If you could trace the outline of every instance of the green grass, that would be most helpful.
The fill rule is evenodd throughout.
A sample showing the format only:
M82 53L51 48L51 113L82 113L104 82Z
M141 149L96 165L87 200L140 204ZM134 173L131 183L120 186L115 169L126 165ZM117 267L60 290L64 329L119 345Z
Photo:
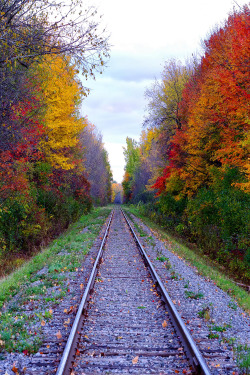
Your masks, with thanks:
M72 272L80 267L88 251L91 247L111 209L111 207L105 208L97 208L90 213L82 217L75 223L70 226L67 231L52 242L49 247L43 250L11 274L0 281L0 350L15 351L32 353L37 351L41 343L42 337L42 330L39 323L43 320L45 321L51 318L50 307L59 303L68 291L64 284L67 278L64 273ZM32 300L40 305L42 312L28 316L25 313L25 304ZM57 292L52 291L50 296L46 298L46 289L55 286L59 287ZM10 306L7 310L1 309L9 300L12 300ZM46 272L39 274L36 273L45 267ZM88 231L84 233L80 232L86 227L88 227ZM11 298L17 295L16 301ZM27 323L31 328L27 330ZM40 327L34 331L35 326ZM38 281L38 285L33 284Z
M234 349L237 363L238 367L239 365L240 371L240 375L246 375L250 374L250 348L246 345L239 345L241 346L237 346L235 350Z
M204 276L213 281L220 288L228 293L237 301L239 305L249 313L250 311L250 295L243 289L237 285L226 275L222 271L217 264L212 262L197 249L192 249L186 243L184 244L178 239L172 235L171 235L159 225L154 222L147 217L142 215L137 207L132 205L125 207L125 211L129 212L142 219L144 223L150 227L153 231L155 235L165 243L167 248L174 253L187 261L192 265L196 267L199 273Z

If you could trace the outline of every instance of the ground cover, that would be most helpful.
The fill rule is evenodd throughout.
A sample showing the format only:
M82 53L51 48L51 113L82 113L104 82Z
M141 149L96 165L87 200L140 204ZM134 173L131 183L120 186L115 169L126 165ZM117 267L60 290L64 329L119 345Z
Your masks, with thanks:
M31 259L14 272L6 277L0 280L0 360L1 358L1 351L32 353L36 352L42 342L43 328L48 320L52 317L54 307L62 302L68 291L67 282L83 263L85 257L99 233L102 226L111 210L110 206L105 208L96 208L91 213L84 215L63 234L56 239L45 249ZM29 305L29 313L27 313L27 305Z

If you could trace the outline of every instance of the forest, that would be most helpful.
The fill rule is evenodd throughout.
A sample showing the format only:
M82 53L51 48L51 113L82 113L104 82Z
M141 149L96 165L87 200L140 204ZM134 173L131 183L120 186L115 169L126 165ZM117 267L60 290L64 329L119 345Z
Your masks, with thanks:
M16 0L0 1L0 26L1 30L0 45L1 56L0 61L0 257L2 265L7 257L14 258L22 254L30 254L34 249L46 244L49 240L60 233L82 214L88 212L93 205L104 205L110 202L112 175L107 153L103 146L102 137L93 124L88 121L87 115L82 117L80 113L80 105L89 92L79 75L87 79L102 71L109 54L109 46L105 31L99 32L95 8L81 9L82 4L78 1L51 3L44 1Z
M250 86L250 9L246 6L238 10L234 10L223 24L214 29L203 43L203 55L199 58L194 56L186 63L173 59L166 61L160 79L144 92L147 99L147 111L139 143L128 137L124 151L126 164L123 182L124 198L126 203L138 205L142 213L159 223L165 228L200 248L203 254L227 268L235 277L244 282L249 282L250 249L249 238L250 168L249 164Z
M172 232L198 246L205 255L222 265L226 263L231 273L244 282L248 282L250 261L249 238L250 168L249 164L250 34L250 15L248 6L233 11L222 25L215 28L203 43L203 54L199 57L193 56L184 63L174 58L166 61L160 79L146 89L147 111L139 143L128 137L124 151L126 163L122 186L113 181L107 152L104 147L101 135L85 114L81 115L81 104L89 94L89 90L82 82L102 73L109 55L110 48L106 30L99 27L100 22L94 7L84 9L80 0L50 3L43 1L19 0L0 1L1 52L0 63L0 257L2 264L7 259L31 254L33 250L46 244L65 229L81 215L90 211L93 205L105 205L111 202L136 204L142 212Z

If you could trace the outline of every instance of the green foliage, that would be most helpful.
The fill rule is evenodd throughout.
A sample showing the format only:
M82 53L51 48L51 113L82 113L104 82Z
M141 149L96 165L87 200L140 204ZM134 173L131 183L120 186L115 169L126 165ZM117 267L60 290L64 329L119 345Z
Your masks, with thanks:
M241 375L249 375L250 373L250 349L248 345L240 345L235 348L234 347L234 351L236 356L237 365L239 366Z
M204 294L200 292L196 293L192 291L185 291L185 294L187 298L194 299L200 299L204 297Z
M166 194L161 195L158 202L158 207L161 213L164 215L168 222L168 226L174 226L180 223L182 215L185 209L186 205L186 199L184 198L177 200L169 193L164 193Z
M133 185L136 171L140 164L140 152L139 147L136 141L131 138L127 137L126 140L126 148L124 148L125 164L126 162L125 171L125 175L124 179L122 183L124 195L124 198L125 202L129 202L131 200L132 196Z
M161 257L157 257L156 260L158 260L162 262L169 261L169 258L168 258L164 256L159 256Z
M215 334L211 332L208 334L208 338L211 339L219 339L219 334Z
M249 260L249 237L248 239L250 216L249 210L250 200L250 196L232 185L237 177L238 171L235 169L228 169L224 175L212 174L213 182L211 188L203 188L198 191L197 195L188 200L187 207L185 211L186 219L187 220L191 238L196 239L197 242L209 256L221 263L230 260L229 267L231 271L240 274L242 278L247 279Z

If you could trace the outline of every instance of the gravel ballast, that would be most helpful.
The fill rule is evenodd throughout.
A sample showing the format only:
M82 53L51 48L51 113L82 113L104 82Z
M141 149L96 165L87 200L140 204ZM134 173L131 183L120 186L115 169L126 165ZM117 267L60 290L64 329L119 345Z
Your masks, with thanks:
M244 370L241 370L237 362L237 350L234 349L240 346L249 346L250 334L250 319L248 314L238 306L236 301L228 294L222 290L212 281L200 275L195 267L190 265L186 261L176 254L169 250L165 244L155 236L154 232L138 218L131 214L132 220L142 229L146 236L140 236L140 233L134 228L137 233L140 240L161 278L179 313L184 320L186 325L196 342L203 355L204 355L213 374L244 374ZM222 354L213 356L215 352Z
M106 227L99 224L101 231L94 241L89 239L83 240L81 247L79 245L79 253L83 251L88 245L89 249L85 257L83 263L69 272L70 264L64 269L58 271L50 268L52 266L46 266L39 270L36 274L32 274L32 279L39 278L34 282L27 282L18 293L14 296L5 304L0 312L0 318L9 311L11 315L11 320L15 320L17 323L22 320L24 316L28 316L32 317L32 321L26 320L25 325L26 331L40 338L41 344L36 353L30 354L25 350L19 353L15 352L10 353L5 351L0 352L0 375L50 375L54 374L57 367L76 314L78 307L89 277L97 253L101 244L101 239ZM44 280L43 277L48 276L50 270L56 278L52 285L44 288L43 293L39 297L30 295L27 301L23 304L24 294L27 298L27 290L43 285ZM55 254L60 265L60 259L67 259L70 252L63 248L59 253ZM86 227L80 231L86 233L91 230ZM98 220L104 221L104 218L98 216ZM76 250L73 255L77 258L78 254ZM43 316L46 310L47 318ZM13 337L13 340L18 340L18 337ZM15 308L15 312L13 315L13 308ZM91 240L92 246L89 245ZM53 300L57 299L57 303Z
M230 375L237 375L244 374L244 370L241 370L237 361L237 352L235 348L239 345L249 345L250 322L249 315L237 305L236 301L228 294L220 289L214 282L198 274L197 269L190 265L155 236L153 231L139 219L132 215L134 221L144 232L147 236L138 236L163 282L179 313L184 320L186 325L207 361L213 375L221 374ZM101 242L100 236L106 228L103 227L85 259L82 265L71 272L63 271L63 281L58 285L54 284L45 288L40 301L33 298L23 307L22 302L22 292L17 294L2 308L2 313L16 309L17 322L21 319L21 315L37 316L36 321L26 328L35 332L42 331L42 343L36 354L29 355L25 352L17 353L0 352L0 375L50 375L55 374L55 369L57 365L71 327L95 257ZM38 279L25 287L38 287L42 285L42 277L50 271L46 266L37 272ZM60 304L45 303L47 299L62 293ZM51 310L50 316L41 320L38 315L45 312ZM67 257L67 250L62 249L58 256ZM88 233L88 227L81 229L83 235Z

